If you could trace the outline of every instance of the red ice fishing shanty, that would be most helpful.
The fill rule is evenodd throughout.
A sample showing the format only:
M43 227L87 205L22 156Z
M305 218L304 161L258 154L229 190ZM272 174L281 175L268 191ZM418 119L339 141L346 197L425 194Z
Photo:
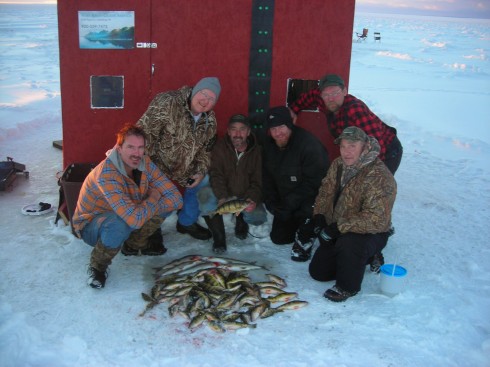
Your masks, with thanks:
M249 115L257 129L261 128L263 116L270 106L286 105L302 91L309 89L326 73L340 73L348 83L351 53L355 0L232 0L185 0L140 0L79 0L81 1L58 1L58 11L63 138L63 165L87 162L98 163L115 142L115 132L126 122L136 122L145 111L152 98L159 92L177 89L184 85L192 85L205 76L217 76L223 88L220 99L215 109L220 136L225 132L228 119L232 114L241 113ZM325 126L325 116L313 111L301 114L299 123L315 133L332 152L332 140Z

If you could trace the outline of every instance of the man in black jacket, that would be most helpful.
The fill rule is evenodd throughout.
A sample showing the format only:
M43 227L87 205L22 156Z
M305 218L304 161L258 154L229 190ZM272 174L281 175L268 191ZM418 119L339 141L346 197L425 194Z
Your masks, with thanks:
M329 166L329 161L326 149L316 137L307 131L294 125L288 108L284 106L272 108L268 111L266 125L269 133L264 145L263 170L263 184L264 200L266 207L274 216L270 237L274 244L291 244L294 240L296 231L300 224L304 223L306 219L312 215L312 208L322 180L326 174Z

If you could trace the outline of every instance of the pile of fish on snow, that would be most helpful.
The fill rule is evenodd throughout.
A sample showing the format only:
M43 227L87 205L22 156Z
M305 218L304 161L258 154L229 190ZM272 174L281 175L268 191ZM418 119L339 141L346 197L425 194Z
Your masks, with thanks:
M243 261L221 257L193 255L189 255L156 269L156 280L150 295L142 293L143 299L148 302L146 307L141 316L148 310L158 304L169 302L168 310L171 317L179 315L187 320L189 329L193 330L205 324L212 330L216 332L222 332L244 328L255 328L257 319L269 317L279 312L298 309L308 305L306 301L297 300L298 293L285 291L286 283L284 279L272 274L266 274L268 281L258 282L252 282L246 271L265 268Z

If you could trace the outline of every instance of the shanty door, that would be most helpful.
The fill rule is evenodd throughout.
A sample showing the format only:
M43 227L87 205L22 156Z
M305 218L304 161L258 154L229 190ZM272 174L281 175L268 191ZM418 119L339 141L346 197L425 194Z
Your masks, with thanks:
M252 0L235 0L231 1L215 0L185 0L154 0L152 4L151 19L151 40L155 48L151 48L151 92L153 96L160 92L177 89L185 85L193 85L203 77L214 76L219 78L222 88L222 92L215 109L218 119L218 129L222 134L226 129L226 121L232 115L238 113L248 114L248 84Z
M132 1L128 0L109 1L91 0L82 1L58 1L58 16L60 55L60 76L62 107L63 137L63 158L65 166L74 162L98 162L104 158L104 154L115 142L115 133L124 123L137 121L148 104L151 88L151 0Z

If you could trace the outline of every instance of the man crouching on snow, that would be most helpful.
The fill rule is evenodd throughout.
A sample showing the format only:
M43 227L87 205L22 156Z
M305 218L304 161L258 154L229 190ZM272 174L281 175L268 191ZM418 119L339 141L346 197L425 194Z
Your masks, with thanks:
M83 184L80 192L76 209L72 220L74 229L78 236L94 248L91 254L89 269L89 285L94 288L103 288L106 281L108 267L124 243L124 254L162 255L166 252L161 235L160 227L166 217L182 206L182 197L176 187L144 153L146 139L143 129L127 123L117 134L117 143L104 160L90 172Z
M391 214L397 191L395 179L386 166L378 157L380 146L376 139L357 127L347 127L334 142L340 145L340 157L333 162L324 178L314 205L313 218L299 228L296 241L293 247L292 255L299 255L305 262L309 257L312 238L317 235L321 244L314 254L309 267L311 277L319 281L336 280L336 284L323 295L331 301L339 302L355 295L360 291L366 265L370 257L384 248L388 240L391 221Z

